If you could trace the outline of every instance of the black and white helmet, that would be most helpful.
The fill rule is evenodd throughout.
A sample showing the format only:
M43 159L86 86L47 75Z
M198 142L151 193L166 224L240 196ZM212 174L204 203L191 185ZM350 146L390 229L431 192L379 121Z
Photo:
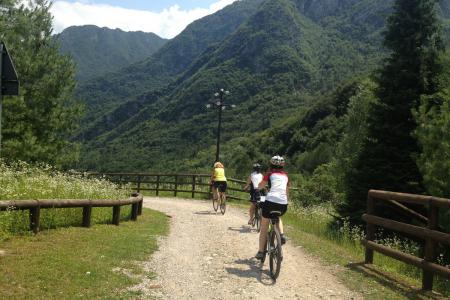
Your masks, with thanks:
M270 160L270 163L275 166L281 166L281 167L285 165L285 161L284 158L278 155L275 155L277 156L273 156Z
M256 171L260 171L261 169L261 165L259 163L255 163L254 165L253 163L253 170Z

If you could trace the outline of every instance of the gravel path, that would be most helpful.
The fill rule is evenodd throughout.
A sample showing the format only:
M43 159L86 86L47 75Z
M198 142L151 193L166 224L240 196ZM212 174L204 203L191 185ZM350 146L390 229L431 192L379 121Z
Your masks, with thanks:
M181 299L357 299L362 298L345 287L332 275L332 269L322 265L303 252L301 248L292 246L289 241L284 247L284 257L280 275L275 284L270 278L268 272L268 259L263 267L253 257L257 251L258 234L247 225L247 215L240 209L227 207L226 215L215 213L210 202L165 198L153 198L145 197L144 206L166 213L171 219L171 230L169 236L160 240L160 248L152 257L150 261L144 263L145 268L157 274L156 278L146 278L138 285L131 289L143 292L144 298Z

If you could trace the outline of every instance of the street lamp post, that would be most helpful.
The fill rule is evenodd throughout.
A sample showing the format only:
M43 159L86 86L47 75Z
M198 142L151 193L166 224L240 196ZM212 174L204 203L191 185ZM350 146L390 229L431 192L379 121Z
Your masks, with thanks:
M219 90L219 91L214 94L215 98L215 104L218 110L218 121L217 134L216 151L216 155L215 162L219 162L220 152L220 140L221 130L222 116L222 112L227 106L224 102L224 96L228 95L231 93L229 91L222 89ZM212 106L208 103L207 108L209 108ZM231 107L235 107L235 105L230 105Z

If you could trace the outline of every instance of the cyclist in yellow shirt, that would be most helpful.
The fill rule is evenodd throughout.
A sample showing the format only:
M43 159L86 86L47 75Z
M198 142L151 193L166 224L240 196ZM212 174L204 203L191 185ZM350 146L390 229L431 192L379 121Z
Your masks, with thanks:
M215 162L217 163L214 163L214 167L211 178L211 184L213 185L214 189L213 188L214 198L218 200L218 197L217 192L224 193L226 192L227 186L227 180L225 176L225 172L223 164L219 162Z

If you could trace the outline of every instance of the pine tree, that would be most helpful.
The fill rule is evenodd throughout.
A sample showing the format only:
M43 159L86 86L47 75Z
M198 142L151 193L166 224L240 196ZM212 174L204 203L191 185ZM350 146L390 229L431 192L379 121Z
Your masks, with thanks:
M418 125L415 134L421 148L421 152L418 158L418 164L424 178L424 185L428 193L440 197L450 197L450 99L450 53L446 53L441 59L444 68L439 81L439 91L431 95L422 96L420 107L415 111L414 115Z
M16 97L6 97L4 103L3 120L3 138L2 157L7 159L22 160L32 162L44 162L60 166L74 159L77 153L77 147L70 141L80 110L78 106L70 102L71 95L75 85L74 74L74 66L69 57L61 55L52 37L52 17L49 11L51 2L44 0L34 0L25 5L20 1L9 0L0 2L0 39L6 43L15 64L20 81L20 95Z
M438 75L440 71L440 67L438 58L444 48L440 33L440 26L437 16L434 0L396 0L393 13L388 20L388 28L385 34L384 45L391 52L377 76L377 86L376 95L379 101L373 102L369 110L368 123L368 135L364 142L362 150L357 160L355 167L348 176L351 180L347 181L349 185L346 202L338 208L341 215L357 221L366 208L366 197L369 189L379 189L400 192L423 193L422 177L416 163L416 158L419 152L418 144L412 133L417 126L412 114L413 109L418 107L422 95L430 95L436 92L438 88Z

